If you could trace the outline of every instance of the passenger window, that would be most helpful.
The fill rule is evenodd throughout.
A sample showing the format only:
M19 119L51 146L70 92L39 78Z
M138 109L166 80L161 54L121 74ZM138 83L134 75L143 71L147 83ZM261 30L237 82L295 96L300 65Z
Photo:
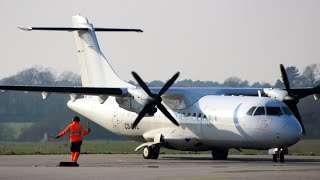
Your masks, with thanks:
M289 108L287 107L281 107L282 110L284 114L289 116L293 115Z
M196 113L193 113L193 119L196 120L197 118L196 119L197 115Z
M258 107L254 113L254 116L261 115L265 115L265 108L263 107Z
M203 118L206 119L207 119L207 118L205 114Z
M188 118L190 118L191 114L192 113L188 113Z
M198 120L201 120L202 116L202 114L200 112L198 115Z
M266 107L267 113L267 115L279 116L284 114L282 112L280 108L280 107Z
M256 108L256 106L255 106L251 108L250 108L248 112L246 114L250 116L251 116Z

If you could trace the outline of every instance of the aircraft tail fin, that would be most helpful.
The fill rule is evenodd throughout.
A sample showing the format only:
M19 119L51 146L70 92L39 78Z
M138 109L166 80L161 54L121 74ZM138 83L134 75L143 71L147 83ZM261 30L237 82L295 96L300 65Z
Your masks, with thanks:
M143 32L139 29L131 29L109 28L94 28L92 24L84 17L79 15L75 15L72 18L73 27L24 27L19 29L28 31L35 30L61 31L68 31L74 33L77 51L78 59L80 65L80 69L82 84L82 86L87 87L117 87L122 88L132 87L134 86L120 79L116 74L107 60L102 53L99 46L96 36L95 31L114 31L118 32L122 31L127 32Z

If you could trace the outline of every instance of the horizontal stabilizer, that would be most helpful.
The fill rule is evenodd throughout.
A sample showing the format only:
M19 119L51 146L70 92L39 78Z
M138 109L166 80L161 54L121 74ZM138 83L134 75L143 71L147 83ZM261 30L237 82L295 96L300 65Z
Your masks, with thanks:
M143 30L139 29L128 29L114 28L94 28L95 31L108 31L119 32L123 31L121 32L143 32Z
M66 27L17 27L20 29L25 31L40 30L56 31L73 31L88 30L88 28L82 28Z
M20 29L26 31L39 30L56 31L70 31L68 32L75 31L88 31L89 29L90 28L80 27L17 27ZM103 31L120 32L144 32L140 29L131 29L113 28L94 28L95 31Z

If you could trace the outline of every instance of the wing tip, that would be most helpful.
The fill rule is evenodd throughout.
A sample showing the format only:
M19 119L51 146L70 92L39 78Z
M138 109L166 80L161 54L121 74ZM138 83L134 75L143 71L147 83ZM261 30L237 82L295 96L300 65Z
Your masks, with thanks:
M17 27L20 29L26 31L32 31L32 27Z

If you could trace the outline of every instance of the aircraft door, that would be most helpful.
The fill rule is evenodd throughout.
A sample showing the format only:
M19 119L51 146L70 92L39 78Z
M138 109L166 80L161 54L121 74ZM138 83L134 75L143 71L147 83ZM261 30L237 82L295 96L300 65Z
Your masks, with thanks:
M202 133L204 138L207 138L214 137L213 133L216 132L215 129L215 123L217 122L217 118L216 109L206 109L205 112L205 116L202 121Z
M199 137L202 137L201 127L202 125L202 114L200 113L193 113L189 118L191 119L189 119L192 123L192 130L195 135Z
M113 126L113 130L114 132L119 133L120 131L119 127L120 125L120 121L118 111L114 111L112 119Z

